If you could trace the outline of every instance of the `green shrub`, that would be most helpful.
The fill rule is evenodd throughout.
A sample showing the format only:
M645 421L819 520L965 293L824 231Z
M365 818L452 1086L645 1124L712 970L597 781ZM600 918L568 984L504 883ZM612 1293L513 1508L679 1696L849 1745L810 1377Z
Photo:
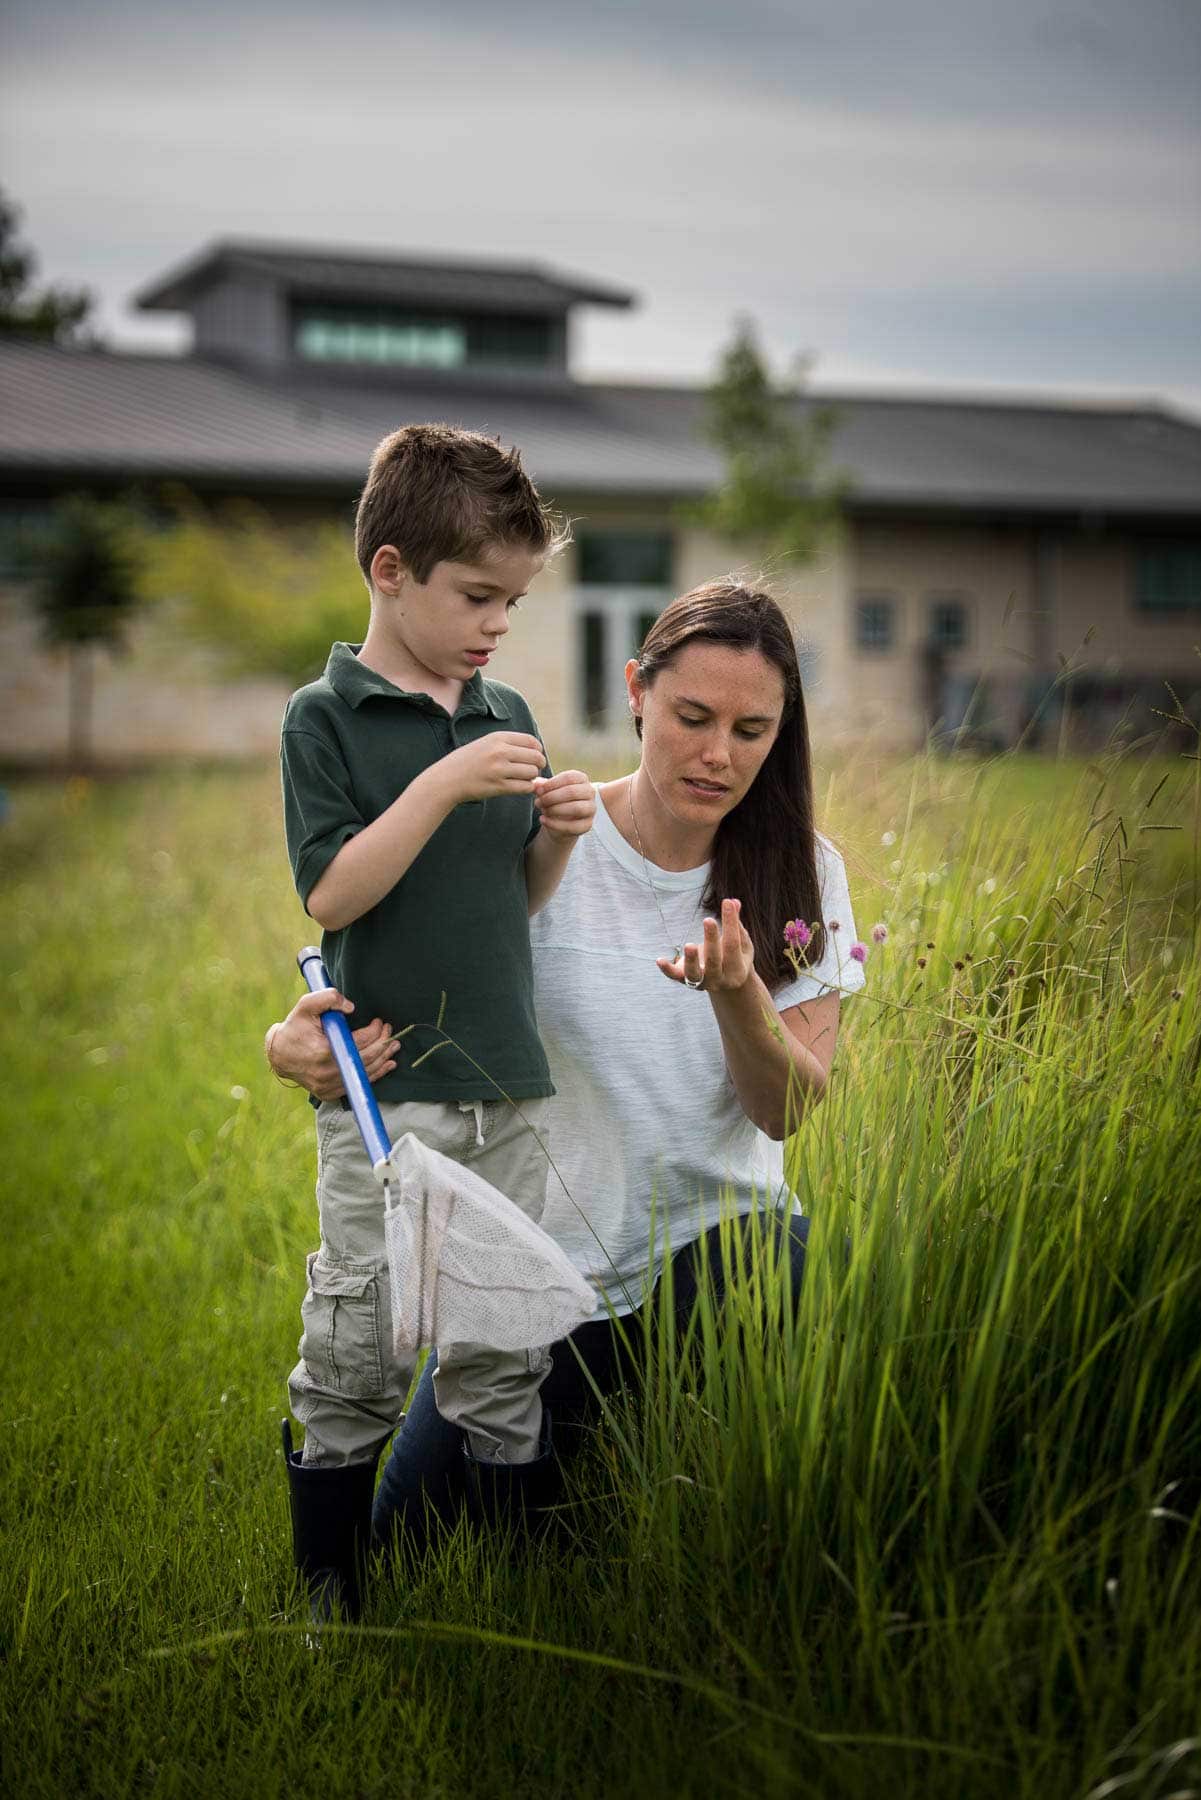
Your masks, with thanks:
M330 645L336 641L360 642L366 630L369 598L348 531L333 521L283 529L253 505L239 504L213 519L187 500L178 504L177 524L149 542L147 585L153 593L179 601L184 628L200 642L217 648L231 673L280 675L297 684L313 678L324 668Z

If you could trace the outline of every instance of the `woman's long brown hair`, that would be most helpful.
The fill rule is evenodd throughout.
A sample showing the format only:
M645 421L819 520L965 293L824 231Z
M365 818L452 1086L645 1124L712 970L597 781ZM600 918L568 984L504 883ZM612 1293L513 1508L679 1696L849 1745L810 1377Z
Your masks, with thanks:
M724 644L741 651L756 650L781 671L785 692L784 710L777 736L750 790L717 827L704 907L717 916L724 897L740 899L742 920L755 946L755 967L769 989L775 991L793 975L782 932L787 921L798 917L811 925L814 937L801 959L815 964L823 954L824 934L817 863L811 758L799 667L792 633L782 609L769 594L721 579L696 588L670 603L649 630L637 659L640 679L647 688L688 642L699 640ZM642 720L634 721L641 739Z

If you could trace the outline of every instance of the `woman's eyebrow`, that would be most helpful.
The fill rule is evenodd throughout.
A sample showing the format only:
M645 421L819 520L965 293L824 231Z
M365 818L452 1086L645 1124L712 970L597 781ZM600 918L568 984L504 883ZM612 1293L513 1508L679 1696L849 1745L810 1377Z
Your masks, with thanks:
M712 716L713 710L707 704L687 696L677 696L677 704L694 708L708 716ZM746 724L769 725L775 722L775 714L769 715L742 715L736 722L740 724Z

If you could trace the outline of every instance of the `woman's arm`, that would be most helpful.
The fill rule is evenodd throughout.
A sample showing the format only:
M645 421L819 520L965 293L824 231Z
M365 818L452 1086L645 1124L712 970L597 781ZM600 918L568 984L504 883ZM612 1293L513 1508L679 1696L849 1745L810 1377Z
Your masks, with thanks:
M777 1013L767 988L754 974L741 990L723 990L713 995L713 1006L721 1032L726 1062L744 1112L768 1136L779 1141L798 1128L805 1113L823 1097L836 1042L839 1016L839 997L836 993Z
M797 1128L805 1110L817 1102L824 1092L837 1039L839 1000L837 993L778 1012L764 983L753 969L753 943L741 923L739 901L723 901L721 925L711 918L704 921L704 946L686 945L679 961L659 958L659 967L672 981L707 993L720 1030L726 1062L743 1110L758 1128L778 1141Z

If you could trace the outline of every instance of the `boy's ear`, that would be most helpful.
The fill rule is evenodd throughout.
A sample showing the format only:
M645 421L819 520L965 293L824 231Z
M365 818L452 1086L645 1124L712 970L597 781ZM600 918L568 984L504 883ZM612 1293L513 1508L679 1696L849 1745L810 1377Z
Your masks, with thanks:
M372 558L370 569L371 585L375 590L391 597L398 596L409 575L397 549L389 544L377 549Z

